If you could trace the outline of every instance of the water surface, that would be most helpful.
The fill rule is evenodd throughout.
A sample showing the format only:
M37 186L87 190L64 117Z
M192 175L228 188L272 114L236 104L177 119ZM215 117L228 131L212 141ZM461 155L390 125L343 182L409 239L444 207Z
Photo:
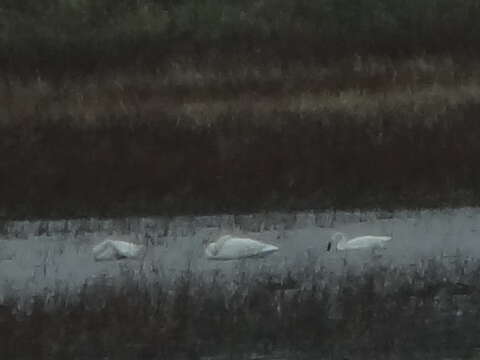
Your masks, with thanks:
M62 285L75 286L82 283L87 279L105 274L114 277L122 270L128 269L134 272L143 271L146 275L161 272L164 277L174 276L188 267L195 272L210 273L214 270L220 270L227 275L240 271L254 272L267 270L279 272L307 264L320 268L325 267L335 271L341 271L345 254L340 252L326 252L327 243L334 232L343 231L349 236L366 235L392 235L393 239L379 261L392 265L415 263L424 257L441 257L447 261L459 252L474 257L480 257L480 208L463 208L432 211L371 212L359 213L337 212L316 212L205 216L168 218L160 217L109 219L93 219L18 221L5 222L0 225L0 283L4 289L15 289L26 292ZM203 255L203 242L208 238L226 232L247 236L280 246L280 251L266 259L222 262L206 260ZM128 260L117 262L94 262L91 250L93 246L107 236L115 233L121 238L148 245L148 252L144 261ZM346 256L348 264L360 266L373 262L368 251L349 252Z

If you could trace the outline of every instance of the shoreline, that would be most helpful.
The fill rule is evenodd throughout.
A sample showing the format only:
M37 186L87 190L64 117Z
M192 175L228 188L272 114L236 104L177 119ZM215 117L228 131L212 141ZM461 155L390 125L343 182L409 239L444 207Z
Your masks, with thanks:
M480 213L480 206L462 207L447 207L431 209L423 208L404 210L359 210L348 211L340 210L308 210L284 212L280 211L255 212L251 213L197 215L153 216L94 217L92 216L60 219L56 218L6 219L0 219L0 234L6 235L10 233L25 234L20 237L36 234L45 234L58 232L67 234L78 232L80 228L82 232L111 231L116 227L124 230L119 233L128 232L137 227L141 232L151 226L169 229L183 227L192 229L198 226L223 228L257 232L271 230L277 228L290 229L301 228L306 226L331 227L333 223L343 224L354 222L360 223L370 221L396 219L405 220L421 216L433 216L437 214L467 214L472 217Z

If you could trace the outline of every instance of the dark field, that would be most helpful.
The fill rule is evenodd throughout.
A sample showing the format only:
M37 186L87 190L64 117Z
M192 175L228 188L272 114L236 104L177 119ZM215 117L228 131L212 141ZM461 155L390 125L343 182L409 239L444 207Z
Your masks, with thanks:
M336 112L324 114L320 120L315 115L286 112L273 112L270 116L275 125L261 123L267 118L258 119L254 113L232 114L211 126L193 126L189 124L178 124L177 119L165 116L160 123L140 123L130 126L115 124L99 126L92 129L80 129L59 122L46 126L4 126L0 135L0 165L2 210L6 216L64 216L196 213L314 208L423 207L439 205L478 205L479 185L478 169L480 124L477 117L480 104L470 103L448 110L430 124L418 119L404 120L399 112L387 112L361 123L352 116ZM110 120L122 122L122 118Z
M195 274L188 270L174 279L166 279L159 267L157 279L148 281L126 270L120 282L105 278L88 281L81 289L73 289L63 284L27 300L20 298L12 288L0 307L0 345L3 357L11 359L98 359L103 358L126 359L199 359L203 356L225 354L233 360L253 353L268 354L279 350L291 355L284 358L294 359L296 354L307 353L317 359L432 359L451 358L474 359L479 343L479 262L470 258L458 257L452 260L426 259L409 267L374 265L336 275L325 270L308 266L302 269L285 270L282 276L265 271L255 275L243 272L241 264L233 280L224 278L221 273Z
M258 70L254 68L234 69L229 73L185 65L164 75L105 75L104 79L88 78L66 81L60 86L41 78L25 83L13 78L4 94L3 120L0 126L0 208L2 217L54 217L197 214L273 210L379 208L411 208L479 205L480 173L478 169L480 126L478 119L480 104L479 68L471 63L459 63L449 59L417 59L401 62L360 58L329 68L320 67Z
M480 53L480 7L477 0L376 0L360 1L338 0L230 0L226 1L218 0L56 0L41 4L33 0L4 0L0 6L0 70L28 77L39 73L59 79L69 74L81 74L107 71L112 69L139 68L157 69L169 64L172 59L184 57L198 61L202 59L221 63L226 67L239 59L260 64L274 60L284 64L298 59L319 61L326 63L354 55L405 57L428 54L435 55L461 55L470 58Z
M480 150L478 116L479 107L480 5L475 0L365 1L321 0L316 1L122 0L57 0L42 5L30 0L4 0L0 7L0 218L110 216L242 212L277 210L428 207L478 205L480 177L477 161Z

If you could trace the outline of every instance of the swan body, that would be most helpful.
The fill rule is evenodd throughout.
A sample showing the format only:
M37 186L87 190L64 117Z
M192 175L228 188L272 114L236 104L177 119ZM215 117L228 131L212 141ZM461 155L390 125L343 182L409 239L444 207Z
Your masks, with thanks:
M140 256L143 251L144 247L140 245L135 244L124 241L108 239L93 247L92 251L94 255L95 261L100 261L117 260L129 258L136 258Z
M370 235L357 237L347 240L346 236L342 233L336 232L332 237L332 241L337 241L336 246L336 250L345 250L366 249L370 249L385 248L387 242L393 238L389 236L374 236ZM327 250L329 250L331 246L331 243L329 243ZM338 241L339 237L341 239Z
M247 258L263 258L279 250L279 247L273 245L264 243L259 241L247 238L232 237L231 235L224 235L216 241L211 243L206 247L205 252L206 257L211 260L231 260Z

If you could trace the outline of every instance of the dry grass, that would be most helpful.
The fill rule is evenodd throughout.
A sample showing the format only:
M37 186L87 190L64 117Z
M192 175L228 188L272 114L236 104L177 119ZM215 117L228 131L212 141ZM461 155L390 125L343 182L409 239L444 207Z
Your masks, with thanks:
M209 124L227 114L248 112L260 115L281 111L310 114L329 112L342 112L362 118L375 116L378 112L395 110L405 113L420 113L429 118L435 117L447 108L479 100L480 70L477 66L454 63L450 58L421 58L395 63L391 60L357 57L340 65L328 67L315 65L293 64L283 69L275 64L263 67L242 65L221 71L208 64L200 69L192 64L176 62L165 71L156 73L106 74L80 79L72 79L55 84L39 77L33 82L21 83L14 79L10 80L8 91L5 82L0 99L3 123L10 121L18 122L26 119L46 120L71 119L71 123L80 126L93 125L101 119L110 117L138 119L156 122L166 115L192 120L197 124Z
M155 73L112 73L54 83L41 78L24 84L12 77L5 79L1 106L0 159L0 210L7 216L101 216L105 215L207 213L215 212L341 208L476 206L480 200L478 162L480 128L476 115L480 106L479 65L455 62L448 58L419 58L396 63L389 59L357 58L330 67L291 65L287 67L232 67L229 71L212 65L174 64L168 71Z
M376 116L381 112L398 111L405 114L414 113L426 114L423 120L432 120L451 108L467 104L480 102L480 83L471 82L451 86L433 85L415 89L394 89L390 91L369 93L361 90L345 90L334 94L327 92L307 92L290 95L270 96L257 96L253 94L243 94L233 99L176 100L166 96L155 96L143 101L134 96L128 96L123 88L109 96L97 97L80 93L74 96L70 95L60 101L55 101L53 93L47 90L42 97L29 96L29 91L19 89L12 106L14 121L36 117L41 125L41 120L56 121L60 119L70 119L71 125L82 126L93 125L103 118L119 118L126 117L134 119L139 117L151 121L161 121L161 116L166 115L193 120L196 125L210 125L225 114L238 113L254 113L261 121L261 117L276 112L287 112L312 115L333 112L344 113L349 116L355 116L360 120ZM0 117L8 120L7 107L4 103ZM96 89L91 89L94 94Z
M188 270L167 282L161 277L147 280L140 274L124 273L120 282L107 278L101 278L87 282L80 289L61 287L49 289L26 301L15 293L5 297L0 305L0 345L3 355L12 358L66 359L104 358L127 359L194 359L223 354L235 359L253 352L268 354L275 350L311 353L330 359L353 357L357 359L446 358L473 358L479 339L478 311L479 293L478 283L479 261L471 258L459 257L450 262L437 258L425 259L409 266L370 265L363 269L349 270L338 276L310 265L297 269L285 269L283 274L268 272L248 274L240 270L233 280L218 272L197 274Z
M274 112L288 112L304 114L326 113L333 112L344 113L349 116L355 116L360 120L373 117L384 111L389 112L396 110L403 113L425 113L425 120L429 120L443 113L449 108L480 101L480 84L472 83L456 86L448 87L437 85L430 86L422 89L410 90L393 90L388 92L368 94L359 90L342 91L337 94L307 93L281 98L256 97L252 95L233 100L194 102L180 105L177 112L173 111L170 114L198 120L198 124L203 124L220 117L224 114L235 112L252 112L261 118L262 115ZM151 104L146 111L155 107Z

